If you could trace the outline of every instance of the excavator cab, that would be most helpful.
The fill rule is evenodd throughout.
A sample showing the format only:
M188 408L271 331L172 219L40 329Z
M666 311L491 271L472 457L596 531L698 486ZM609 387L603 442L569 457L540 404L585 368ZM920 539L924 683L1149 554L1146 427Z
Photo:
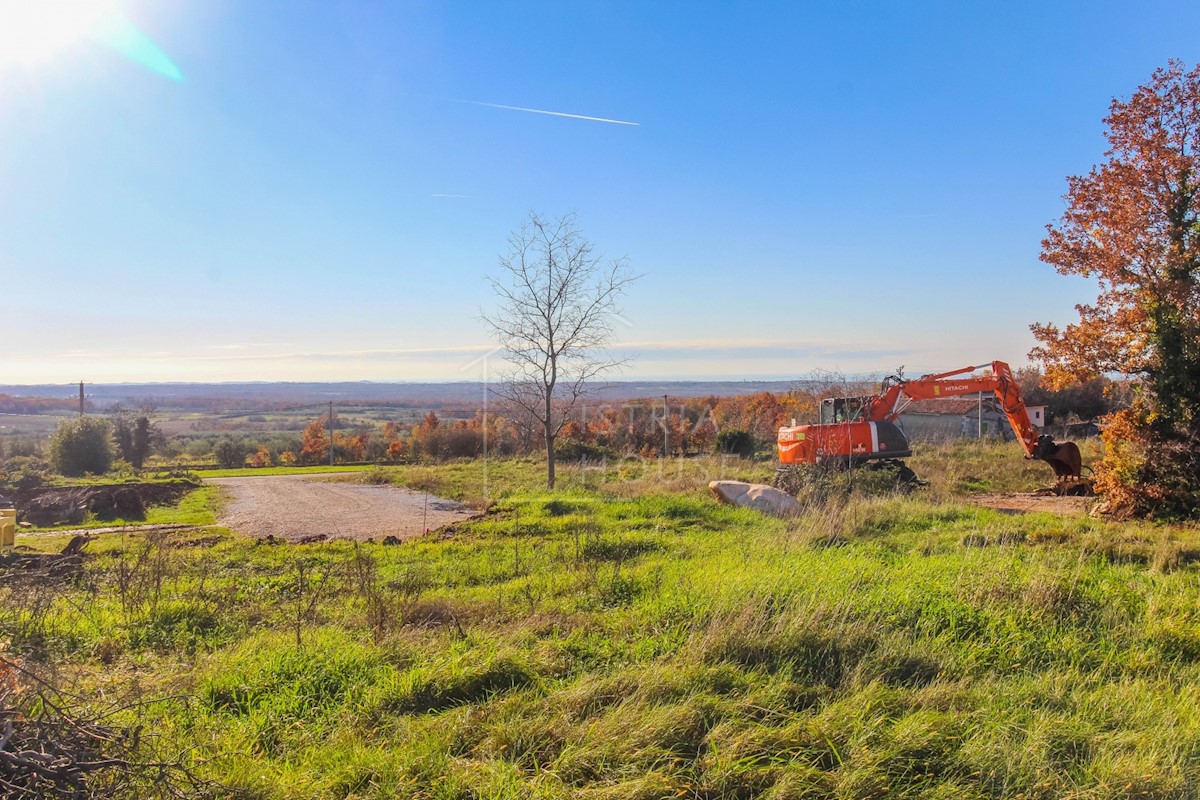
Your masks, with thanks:
M872 398L868 396L857 396L859 397L826 398L821 401L820 416L820 424L836 424L862 421L864 417L864 410L869 404Z

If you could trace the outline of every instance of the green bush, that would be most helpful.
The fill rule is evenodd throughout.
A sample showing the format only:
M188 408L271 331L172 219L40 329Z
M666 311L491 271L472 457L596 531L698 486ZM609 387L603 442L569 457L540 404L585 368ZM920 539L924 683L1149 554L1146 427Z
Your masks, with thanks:
M64 476L77 477L86 473L103 474L109 470L113 461L112 430L108 421L95 417L82 416L61 422L51 438L49 448L50 461L55 470Z
M246 458L248 454L248 446L242 441L236 440L230 437L224 437L214 445L213 451L220 468L233 469L245 466Z
M570 438L561 438L555 441L555 451L557 458L567 461L576 461L584 459L598 461L617 458L617 454L610 448Z
M14 488L22 490L34 489L42 485L45 480L45 472L47 465L42 459L28 456L16 456L10 458L5 462L3 472L5 484Z
M715 446L718 453L736 455L746 458L753 458L756 448L755 437L748 431L737 429L727 429L717 434Z

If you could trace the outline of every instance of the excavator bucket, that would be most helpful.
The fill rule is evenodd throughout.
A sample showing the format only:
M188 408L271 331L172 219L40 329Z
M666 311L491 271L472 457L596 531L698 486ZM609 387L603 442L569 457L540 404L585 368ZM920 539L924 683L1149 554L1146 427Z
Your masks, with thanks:
M1049 435L1042 435L1032 457L1047 462L1054 471L1058 480L1053 490L1058 495L1086 495L1091 494L1090 482L1082 478L1082 458L1078 446L1073 442L1056 443Z

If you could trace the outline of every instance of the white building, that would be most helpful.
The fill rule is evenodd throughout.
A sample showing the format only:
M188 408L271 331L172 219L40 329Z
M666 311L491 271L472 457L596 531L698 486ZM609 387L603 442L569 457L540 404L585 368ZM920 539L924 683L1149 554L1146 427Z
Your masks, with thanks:
M963 438L998 437L1008 440L1016 438L1006 415L994 396L985 395L981 397L960 397L923 400L911 402L900 415L900 423L910 441L945 441ZM1032 406L1027 408L1031 421L1036 428L1045 426L1045 406Z

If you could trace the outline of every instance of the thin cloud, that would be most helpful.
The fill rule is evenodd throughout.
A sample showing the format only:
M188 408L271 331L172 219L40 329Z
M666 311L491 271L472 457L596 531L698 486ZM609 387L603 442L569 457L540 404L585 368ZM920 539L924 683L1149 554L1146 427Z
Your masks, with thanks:
M251 348L284 347L290 346L290 343L282 342L251 342L247 343L234 343L215 345L209 345L207 349L224 350L242 350Z
M494 349L495 345L484 344L422 348L358 349L319 351L296 351L267 353L247 352L249 348L285 345L233 344L229 345L208 345L201 352L171 351L137 352L66 352L58 354L58 358L106 358L125 359L132 358L144 361L169 361L173 363L253 363L294 360L299 361L377 360L435 358L449 356L468 357ZM221 353L211 353L217 349Z
M295 359L300 360L331 360L354 359L403 358L480 353L492 349L495 345L465 345L444 347L397 349L367 349L320 351L302 351L282 353L262 354L196 355L179 354L175 356L176 360L186 361L244 362Z
M696 340L669 340L622 342L615 345L614 349L632 349L671 353L706 353L715 351L728 352L774 352L781 353L804 352L839 353L855 354L860 353L894 352L890 350L880 350L878 344L867 342L837 342L816 340L740 339L700 339Z
M442 98L448 101L504 110L509 110L553 116L627 126L641 126L638 122L628 121L584 115L555 111L499 104L480 101L451 98Z
M430 197L439 198L469 198L469 195L448 193L434 193L430 195Z

